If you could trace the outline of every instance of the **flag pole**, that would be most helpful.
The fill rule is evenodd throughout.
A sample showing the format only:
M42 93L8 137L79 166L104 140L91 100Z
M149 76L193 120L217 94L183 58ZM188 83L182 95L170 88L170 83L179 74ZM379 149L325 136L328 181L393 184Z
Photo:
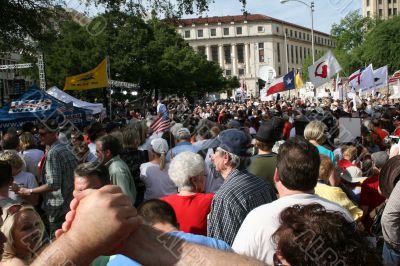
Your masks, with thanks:
M110 71L110 63L108 54L106 58L107 62L107 76L109 92L109 99L110 103L109 101L110 117L110 121L112 118L112 85L110 85L110 76L111 78Z

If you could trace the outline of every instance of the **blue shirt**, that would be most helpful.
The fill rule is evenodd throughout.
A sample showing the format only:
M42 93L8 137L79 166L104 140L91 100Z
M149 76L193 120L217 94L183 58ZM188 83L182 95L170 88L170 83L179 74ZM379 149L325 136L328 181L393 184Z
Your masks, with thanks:
M168 233L169 235L185 240L185 241L208 247L225 251L232 251L231 247L223 241L219 240L209 237L187 233L180 231L176 231ZM122 255L118 255L110 258L110 260L107 265L110 266L134 266L141 265L127 257Z
M320 154L321 154L325 155L329 157L335 166L337 164L336 161L334 154L332 151L320 145L318 145L316 146Z
M195 153L196 153L201 149L197 146L193 145L189 142L185 141L186 142L181 142L179 143L167 153L166 160L169 161L171 160L171 152L173 156L174 157L180 153L182 152L189 151Z

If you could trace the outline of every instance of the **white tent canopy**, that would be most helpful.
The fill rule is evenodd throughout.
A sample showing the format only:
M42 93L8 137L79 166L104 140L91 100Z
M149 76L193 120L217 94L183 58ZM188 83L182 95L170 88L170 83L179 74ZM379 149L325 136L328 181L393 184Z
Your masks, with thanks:
M63 102L68 103L72 102L74 107L78 107L88 109L93 111L93 114L97 114L101 113L104 109L103 104L91 103L80 100L68 94L54 86L47 90L47 93L54 97Z

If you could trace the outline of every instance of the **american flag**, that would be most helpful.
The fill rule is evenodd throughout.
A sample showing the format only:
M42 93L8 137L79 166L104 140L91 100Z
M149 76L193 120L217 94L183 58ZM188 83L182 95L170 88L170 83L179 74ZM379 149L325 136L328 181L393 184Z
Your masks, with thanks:
M55 110L58 110L56 111L60 113L71 112L74 110L73 103L71 102L69 103L64 104L66 105L62 105Z
M156 133L164 131L170 127L170 121L168 117L162 116L158 116L150 126L151 129Z

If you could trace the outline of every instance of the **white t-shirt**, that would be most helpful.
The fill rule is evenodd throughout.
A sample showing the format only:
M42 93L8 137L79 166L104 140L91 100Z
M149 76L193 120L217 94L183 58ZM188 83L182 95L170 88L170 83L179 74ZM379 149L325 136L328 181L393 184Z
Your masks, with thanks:
M31 173L35 176L37 176L38 165L44 154L45 153L41 150L37 149L28 149L30 150L23 151L22 155L25 160L26 164L26 171Z
M232 247L235 252L256 258L263 261L269 265L273 265L273 256L276 248L271 237L273 235L280 225L279 218L281 211L288 207L298 204L305 205L313 203L318 203L325 207L328 210L342 212L345 217L348 221L354 221L348 211L336 204L315 195L307 194L294 194L296 195L285 196L275 201L268 204L265 204L251 211L244 220L237 234Z
M34 188L38 187L38 185L35 176L31 173L23 171L21 171L15 176L14 177L14 181L18 186L30 189L30 188ZM20 203L24 200L12 191L9 191L9 198L10 198Z
M160 165L150 162L148 162L140 165L140 179L144 182L146 189L144 195L144 200L159 198L169 195L177 193L177 188L168 175L169 163L166 164L164 169L160 171Z

